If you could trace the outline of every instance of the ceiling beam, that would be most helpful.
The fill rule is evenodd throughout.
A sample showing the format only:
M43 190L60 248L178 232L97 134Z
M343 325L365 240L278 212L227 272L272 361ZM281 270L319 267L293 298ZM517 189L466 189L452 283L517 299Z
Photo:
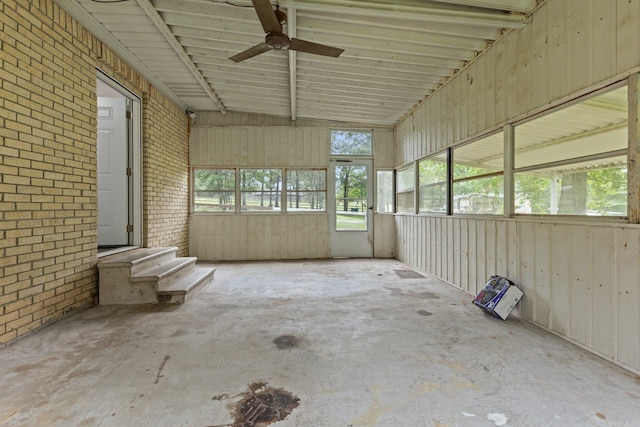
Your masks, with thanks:
M296 122L297 116L297 82L296 78L297 72L297 52L292 50L288 50L289 68L290 92L291 120ZM287 30L289 38L295 38L297 30L296 13L296 9L288 10L287 26Z
M119 57L134 68L138 72L150 83L166 96L183 109L185 109L189 106L148 68L140 59L133 55L129 49L90 14L78 1L72 0L54 0L55 3L77 21L82 23L103 43Z
M184 64L200 84L205 92L218 108L220 112L225 113L227 110L222 102L202 75L173 34L170 29L156 10L149 0L136 0L137 4L145 13L175 52Z
M442 4L426 4L422 1L414 0L404 0L391 2L374 0L325 0L321 2L316 0L279 0L280 6L288 9L293 8L306 11L347 13L351 15L370 16L383 16L391 18L398 18L436 22L444 22L452 24L490 26L511 29L521 29L529 22L530 18L523 14L507 13L485 9L471 9Z

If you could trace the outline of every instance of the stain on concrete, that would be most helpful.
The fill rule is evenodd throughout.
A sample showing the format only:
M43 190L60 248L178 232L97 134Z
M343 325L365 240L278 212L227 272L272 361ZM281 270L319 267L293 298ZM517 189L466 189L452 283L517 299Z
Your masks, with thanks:
M167 362L170 358L170 356L169 355L165 355L161 364L158 370L158 371L154 384L158 384L161 377L164 377L164 375L162 375L162 373Z
M398 288L394 288L385 286L385 290L386 289L391 291L392 296L407 297L421 299L429 300L436 299L441 298L436 294L428 291L420 292L405 290Z
M285 419L295 408L299 406L300 399L295 396L291 393L281 388L277 389L269 386L267 382L260 381L249 384L247 391L243 393L243 399L237 403L233 414L234 422L230 427L252 427L265 426Z
M428 311L424 310L420 309L422 310L418 310L417 313L423 316L429 316L433 314L434 313L432 313Z
M297 347L299 345L299 341L296 336L290 335L281 335L273 340L273 343L276 344L278 349L289 349Z
M413 270L394 270L395 273L400 277L404 279L408 279L425 278L423 275Z
M177 330L171 334L171 337L178 337L188 335L189 333L187 330L183 329L179 329Z

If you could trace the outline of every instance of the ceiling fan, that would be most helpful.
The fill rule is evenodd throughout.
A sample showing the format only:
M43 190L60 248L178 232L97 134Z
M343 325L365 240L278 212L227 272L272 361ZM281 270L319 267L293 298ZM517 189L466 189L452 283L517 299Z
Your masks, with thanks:
M280 11L278 7L274 10L271 5L270 0L251 0L264 30L266 34L265 41L229 58L236 63L253 57L273 49L277 50L286 49L320 55L334 57L338 57L345 50L338 48L324 45L294 38L289 38L283 31L283 26L287 21L287 16L285 12Z

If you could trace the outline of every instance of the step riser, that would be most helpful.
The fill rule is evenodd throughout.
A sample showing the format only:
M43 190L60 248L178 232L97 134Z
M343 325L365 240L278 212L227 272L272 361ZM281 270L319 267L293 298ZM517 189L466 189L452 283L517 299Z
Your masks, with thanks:
M101 269L99 273L100 286L99 291L99 300L101 305L126 304L140 304L157 303L157 283L150 282L133 284L129 282L129 273L120 269L109 268L105 270Z

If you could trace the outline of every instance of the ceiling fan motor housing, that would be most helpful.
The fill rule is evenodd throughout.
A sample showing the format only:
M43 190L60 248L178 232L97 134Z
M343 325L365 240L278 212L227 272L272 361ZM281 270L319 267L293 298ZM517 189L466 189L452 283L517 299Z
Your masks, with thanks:
M285 34L277 32L271 32L266 35L265 43L274 49L287 49L290 44L290 39Z

